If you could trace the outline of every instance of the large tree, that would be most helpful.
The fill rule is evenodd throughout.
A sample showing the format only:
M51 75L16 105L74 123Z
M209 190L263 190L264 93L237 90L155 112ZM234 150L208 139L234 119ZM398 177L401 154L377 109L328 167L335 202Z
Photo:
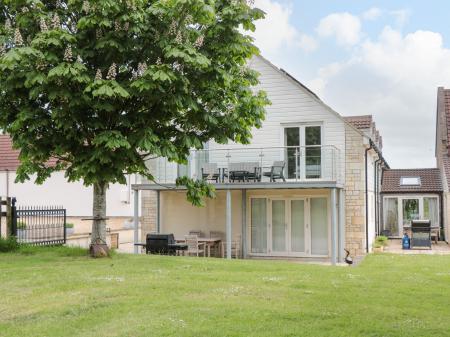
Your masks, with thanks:
M92 244L105 243L106 191L110 183L125 183L127 174L138 174L154 179L144 164L149 157L166 157L172 162L184 163L191 149L200 149L209 139L224 143L230 140L243 143L249 143L251 128L260 126L267 101L265 94L251 89L258 83L257 74L246 66L250 58L258 52L247 32L254 29L254 21L263 17L264 13L244 0L2 0L0 4L0 127L12 137L14 146L20 150L21 165L17 172L19 181L24 181L35 175L37 183L43 183L54 171L64 170L69 181L82 180L86 186L94 186ZM211 195L212 189L205 183L182 178L177 183L188 186L188 199L197 205L205 195Z

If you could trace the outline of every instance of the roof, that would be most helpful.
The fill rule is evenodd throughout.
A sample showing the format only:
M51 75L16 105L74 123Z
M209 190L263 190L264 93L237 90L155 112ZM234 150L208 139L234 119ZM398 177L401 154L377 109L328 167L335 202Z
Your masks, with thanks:
M358 129L370 129L372 125L373 121L373 119L372 115L364 115L360 116L350 116L344 117L344 119Z
M377 130L375 122L373 120L373 115L361 115L359 116L348 116L344 117L345 121L353 126L357 129L364 132L368 137L370 137L379 149L382 150L383 146L382 136L380 134L379 130Z
M439 163L439 158L442 158L441 165L442 172L446 183L447 187L450 187L450 116L450 89L446 89L440 86L438 89L437 105L436 132L436 155Z
M12 143L11 138L7 135L0 135L0 171L7 171L9 170L14 171L18 168L20 164L19 155L20 150L12 150Z
M307 91L317 99L323 103L316 93L314 92L305 85L302 83L297 79L286 71L284 69L280 68L280 71L290 78Z
M21 163L19 158L20 150L15 150L12 145L12 141L9 135L0 135L0 171L16 171L18 167L19 167ZM49 168L57 163L56 159L52 158L46 164Z
M406 193L417 192L422 193L431 192L438 193L443 191L440 169L436 168L430 168L428 169L392 169L383 171L383 175L381 193ZM402 177L420 177L420 185L401 186L400 181Z
M447 147L449 150L449 155L450 153L450 91L449 89L445 89L442 91L443 95L444 109L446 119L447 135Z

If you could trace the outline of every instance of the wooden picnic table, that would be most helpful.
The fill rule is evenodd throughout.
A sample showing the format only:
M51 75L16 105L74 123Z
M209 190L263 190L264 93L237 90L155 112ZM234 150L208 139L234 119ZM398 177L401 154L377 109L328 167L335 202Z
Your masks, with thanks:
M211 255L211 247L221 243L220 242L223 240L220 238L212 238L202 237L198 237L198 241L199 243L203 243L205 244L207 249L207 254L209 258ZM185 243L185 239L183 238L177 238L174 240L178 243Z

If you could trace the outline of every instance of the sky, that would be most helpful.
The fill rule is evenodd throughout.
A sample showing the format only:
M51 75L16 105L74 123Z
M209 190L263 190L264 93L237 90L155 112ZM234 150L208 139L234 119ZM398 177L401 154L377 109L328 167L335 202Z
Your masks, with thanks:
M435 167L435 139L437 88L441 85L450 89L450 0L383 0L377 1L353 0L255 0L255 6L266 12L266 19L256 22L257 29L253 35L262 55L279 67L283 68L319 95L322 100L343 116L372 114L383 139L383 154L392 168L408 168Z

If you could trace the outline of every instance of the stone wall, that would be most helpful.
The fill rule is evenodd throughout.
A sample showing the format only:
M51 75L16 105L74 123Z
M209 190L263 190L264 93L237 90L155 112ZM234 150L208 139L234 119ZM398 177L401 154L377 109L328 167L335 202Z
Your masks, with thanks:
M141 207L141 237L145 238L148 233L152 232L156 232L157 228L157 191L142 190L144 191L140 191L141 195L141 202L142 200Z
M344 247L350 251L351 256L360 256L365 254L365 162L364 158L365 148L363 142L363 137L359 133L349 126L346 126L346 147L345 170L345 222L345 243Z

